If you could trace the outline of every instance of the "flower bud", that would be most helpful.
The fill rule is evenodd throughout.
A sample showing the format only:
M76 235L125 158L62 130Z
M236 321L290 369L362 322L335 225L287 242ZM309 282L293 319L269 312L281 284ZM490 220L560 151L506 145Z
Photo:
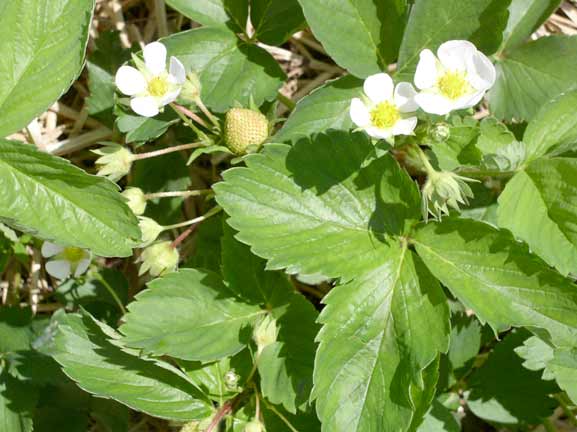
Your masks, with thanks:
M139 219L139 227L142 234L140 247L144 247L148 246L156 240L162 231L164 231L164 227L160 225L154 220L150 218L141 216Z
M258 322L255 327L253 333L253 338L257 346L258 351L257 351L259 355L267 346L272 344L276 342L277 338L278 332L276 321L271 315L268 314Z
M451 134L451 130L449 125L445 123L438 123L431 129L430 136L432 140L438 143L446 142L450 138Z
M240 378L240 376L236 373L234 369L230 369L232 370L227 371L224 376L224 381L226 386L229 390L233 390L237 389Z
M116 181L128 174L134 160L134 156L130 150L120 145L114 143L110 143L97 150L93 150L92 152L100 156L95 163L98 169L97 175L108 177L111 181Z
M258 150L269 136L269 124L267 119L263 114L258 111L244 108L233 108L227 112L225 120L224 131L224 139L226 144L233 153L240 156L249 152Z
M180 431L181 432L204 432L210 425L212 421L212 416L211 416L201 421L192 421L183 425Z
M134 187L128 187L121 193L127 200L127 204L128 206L136 216L140 216L145 212L147 201L143 192L140 188Z
M196 102L200 98L201 92L202 87L199 78L195 72L192 71L187 74L187 78L183 86L179 97L189 102Z
M473 182L475 180L460 176L454 173L445 171L430 171L427 180L422 190L423 202L423 216L427 221L429 213L439 221L443 214L448 215L450 211L449 207L459 211L459 204L468 205L468 199L474 196L472 190L466 182Z
M245 425L244 432L265 432L265 429L263 424L259 421L255 419Z
M164 241L152 245L143 250L141 257L142 264L139 271L139 275L149 272L152 277L157 277L176 270L179 260L179 254L176 248L172 246L171 241Z

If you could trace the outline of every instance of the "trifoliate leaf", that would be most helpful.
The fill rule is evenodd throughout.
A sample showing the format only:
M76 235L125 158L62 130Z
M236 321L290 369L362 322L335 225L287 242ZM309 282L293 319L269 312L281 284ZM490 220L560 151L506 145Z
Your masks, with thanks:
M39 151L34 146L0 139L0 181L2 185L0 192L0 219L22 230L33 233L38 237L54 241L61 244L91 249L95 255L108 256L130 256L140 237L140 231L135 217L128 207L114 184L103 178L89 175L65 160Z
M506 232L498 230L485 223L464 219L444 219L442 223L430 223L420 228L413 239L417 251L434 275L468 308L473 309L480 321L489 323L496 332L504 330L512 326L524 326L546 330L558 346L573 346L577 333L577 309L577 291L574 284L557 273Z

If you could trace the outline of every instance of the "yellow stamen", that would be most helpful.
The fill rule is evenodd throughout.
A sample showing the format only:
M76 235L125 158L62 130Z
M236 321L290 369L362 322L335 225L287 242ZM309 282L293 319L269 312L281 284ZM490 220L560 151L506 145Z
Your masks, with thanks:
M453 71L449 71L439 78L437 85L442 95L450 99L455 100L471 92L472 88L466 78L466 72Z
M75 247L67 247L63 250L62 254L65 260L70 261L68 262L76 263L80 261L85 258L85 253L83 249Z
M400 112L397 106L388 101L380 103L373 108L370 113L372 125L380 129L388 129L393 127L401 118Z
M148 91L152 96L159 97L164 96L168 91L169 86L167 80L163 77L158 76L151 79L148 83Z

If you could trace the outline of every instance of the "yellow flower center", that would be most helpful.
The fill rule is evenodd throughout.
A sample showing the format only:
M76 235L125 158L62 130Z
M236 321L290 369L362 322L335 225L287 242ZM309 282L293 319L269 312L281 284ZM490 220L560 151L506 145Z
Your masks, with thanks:
M373 108L370 113L372 125L380 129L388 129L393 127L401 118L400 112L397 106L388 101L380 103Z
M67 247L63 250L62 254L65 260L66 260L72 263L76 263L80 261L84 258L85 254L83 249L75 247Z
M441 94L450 99L455 100L460 98L471 92L471 87L466 78L466 73L457 71L448 71L439 79L437 84Z
M148 83L148 91L152 96L159 97L164 96L168 91L169 84L164 77L157 76L151 79Z

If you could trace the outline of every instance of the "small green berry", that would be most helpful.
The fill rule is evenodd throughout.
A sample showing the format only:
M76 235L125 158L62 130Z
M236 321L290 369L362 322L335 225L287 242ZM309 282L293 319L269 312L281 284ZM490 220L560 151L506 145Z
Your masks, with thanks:
M265 141L269 135L269 124L267 118L261 113L254 110L242 108L233 108L227 112L225 120L224 135L225 143L233 153L240 156L249 152L249 147L255 147L257 150Z

